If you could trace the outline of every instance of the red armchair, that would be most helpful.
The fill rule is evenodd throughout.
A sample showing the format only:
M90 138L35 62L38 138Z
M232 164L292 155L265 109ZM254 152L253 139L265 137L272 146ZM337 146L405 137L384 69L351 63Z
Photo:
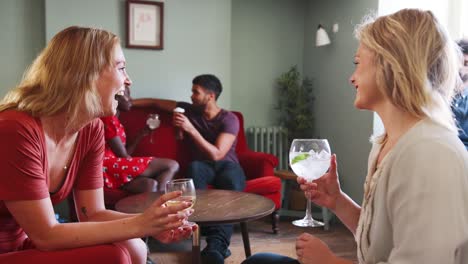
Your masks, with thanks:
M176 140L174 128L172 125L172 114L151 107L140 108L134 107L130 112L121 112L120 119L126 131L127 137L132 138L146 123L147 114L154 113L158 113L162 124L149 136L143 139L138 146L132 156L149 156L169 158L178 161L180 165L180 170L177 177L183 177L187 166L191 160L190 153L183 141ZM239 119L240 125L236 150L240 163L247 177L245 192L259 194L272 200L275 204L276 209L272 215L272 229L275 234L278 230L278 220L279 218L277 210L281 207L281 183L280 179L274 176L274 169L278 164L278 159L274 156L270 154L252 151L248 148L244 132L243 121L243 115L239 112L234 112ZM104 187L105 202L107 207L112 208L117 201L130 194L120 190L112 190Z

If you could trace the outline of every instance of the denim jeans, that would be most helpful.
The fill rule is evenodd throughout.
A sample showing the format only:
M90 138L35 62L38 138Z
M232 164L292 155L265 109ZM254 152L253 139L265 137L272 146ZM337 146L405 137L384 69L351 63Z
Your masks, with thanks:
M243 260L242 264L299 264L299 261L286 256L284 256L272 253L257 253L248 258L244 261Z
M211 185L218 189L241 191L245 188L245 175L239 164L231 161L195 161L190 163L187 172L187 176L193 179L196 189L207 189L207 185Z
M245 187L245 175L239 164L231 161L195 161L190 163L187 172L187 177L192 178L196 189L207 189L208 185L212 185L214 188L219 189L239 191L243 191ZM201 234L206 236L207 250L218 250L225 258L229 254L227 250L229 246L233 230L233 224L225 225L206 226L201 228Z

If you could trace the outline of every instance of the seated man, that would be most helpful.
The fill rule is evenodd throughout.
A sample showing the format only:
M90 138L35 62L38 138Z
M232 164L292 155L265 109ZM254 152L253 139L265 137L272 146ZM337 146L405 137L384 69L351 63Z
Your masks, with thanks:
M154 106L167 111L172 111L177 107L183 108L186 113L174 113L173 124L183 131L193 153L194 161L189 165L187 177L193 178L196 189L206 189L209 184L219 189L242 191L245 186L245 175L240 165L235 151L237 142L237 136L239 128L239 121L234 113L221 108L217 105L217 100L222 90L222 86L217 76L206 74L195 77L192 82L192 104L184 102L177 102L169 100L152 99ZM203 263L224 263L224 259L231 254L228 248L232 231L232 225L219 225L202 228L202 234L206 236L207 246L201 253Z

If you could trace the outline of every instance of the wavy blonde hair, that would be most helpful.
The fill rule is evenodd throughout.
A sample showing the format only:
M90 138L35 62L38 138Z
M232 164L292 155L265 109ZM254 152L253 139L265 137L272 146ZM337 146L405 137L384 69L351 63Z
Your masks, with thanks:
M356 28L355 34L360 42L374 53L375 63L377 68L376 79L379 88L389 98L394 105L419 118L428 117L436 122L453 131L457 131L452 115L450 104L456 88L462 84L458 74L460 62L460 52L455 42L451 40L446 31L431 12L414 9L404 9L392 14L375 19L367 17L363 23Z
M99 29L73 26L65 29L55 35L25 73L20 84L6 95L0 103L0 111L11 109L26 112L36 117L52 116L56 114L65 112L68 116L69 123L65 125L70 125L77 120L84 114L95 118L102 113L101 99L96 90L95 84L102 70L114 64L113 51L120 39L113 33Z

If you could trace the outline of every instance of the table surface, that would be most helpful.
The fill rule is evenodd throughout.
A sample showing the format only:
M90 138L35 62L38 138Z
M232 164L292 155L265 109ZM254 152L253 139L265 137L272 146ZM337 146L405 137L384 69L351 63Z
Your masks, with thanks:
M197 190L197 198L194 207L194 213L190 216L189 220L195 222L200 225L223 224L245 222L257 219L270 214L274 211L275 205L271 200L259 195L244 192L210 189L208 190ZM128 213L141 213L153 203L162 193L157 192L145 193L129 196L116 203L115 207L117 211Z

